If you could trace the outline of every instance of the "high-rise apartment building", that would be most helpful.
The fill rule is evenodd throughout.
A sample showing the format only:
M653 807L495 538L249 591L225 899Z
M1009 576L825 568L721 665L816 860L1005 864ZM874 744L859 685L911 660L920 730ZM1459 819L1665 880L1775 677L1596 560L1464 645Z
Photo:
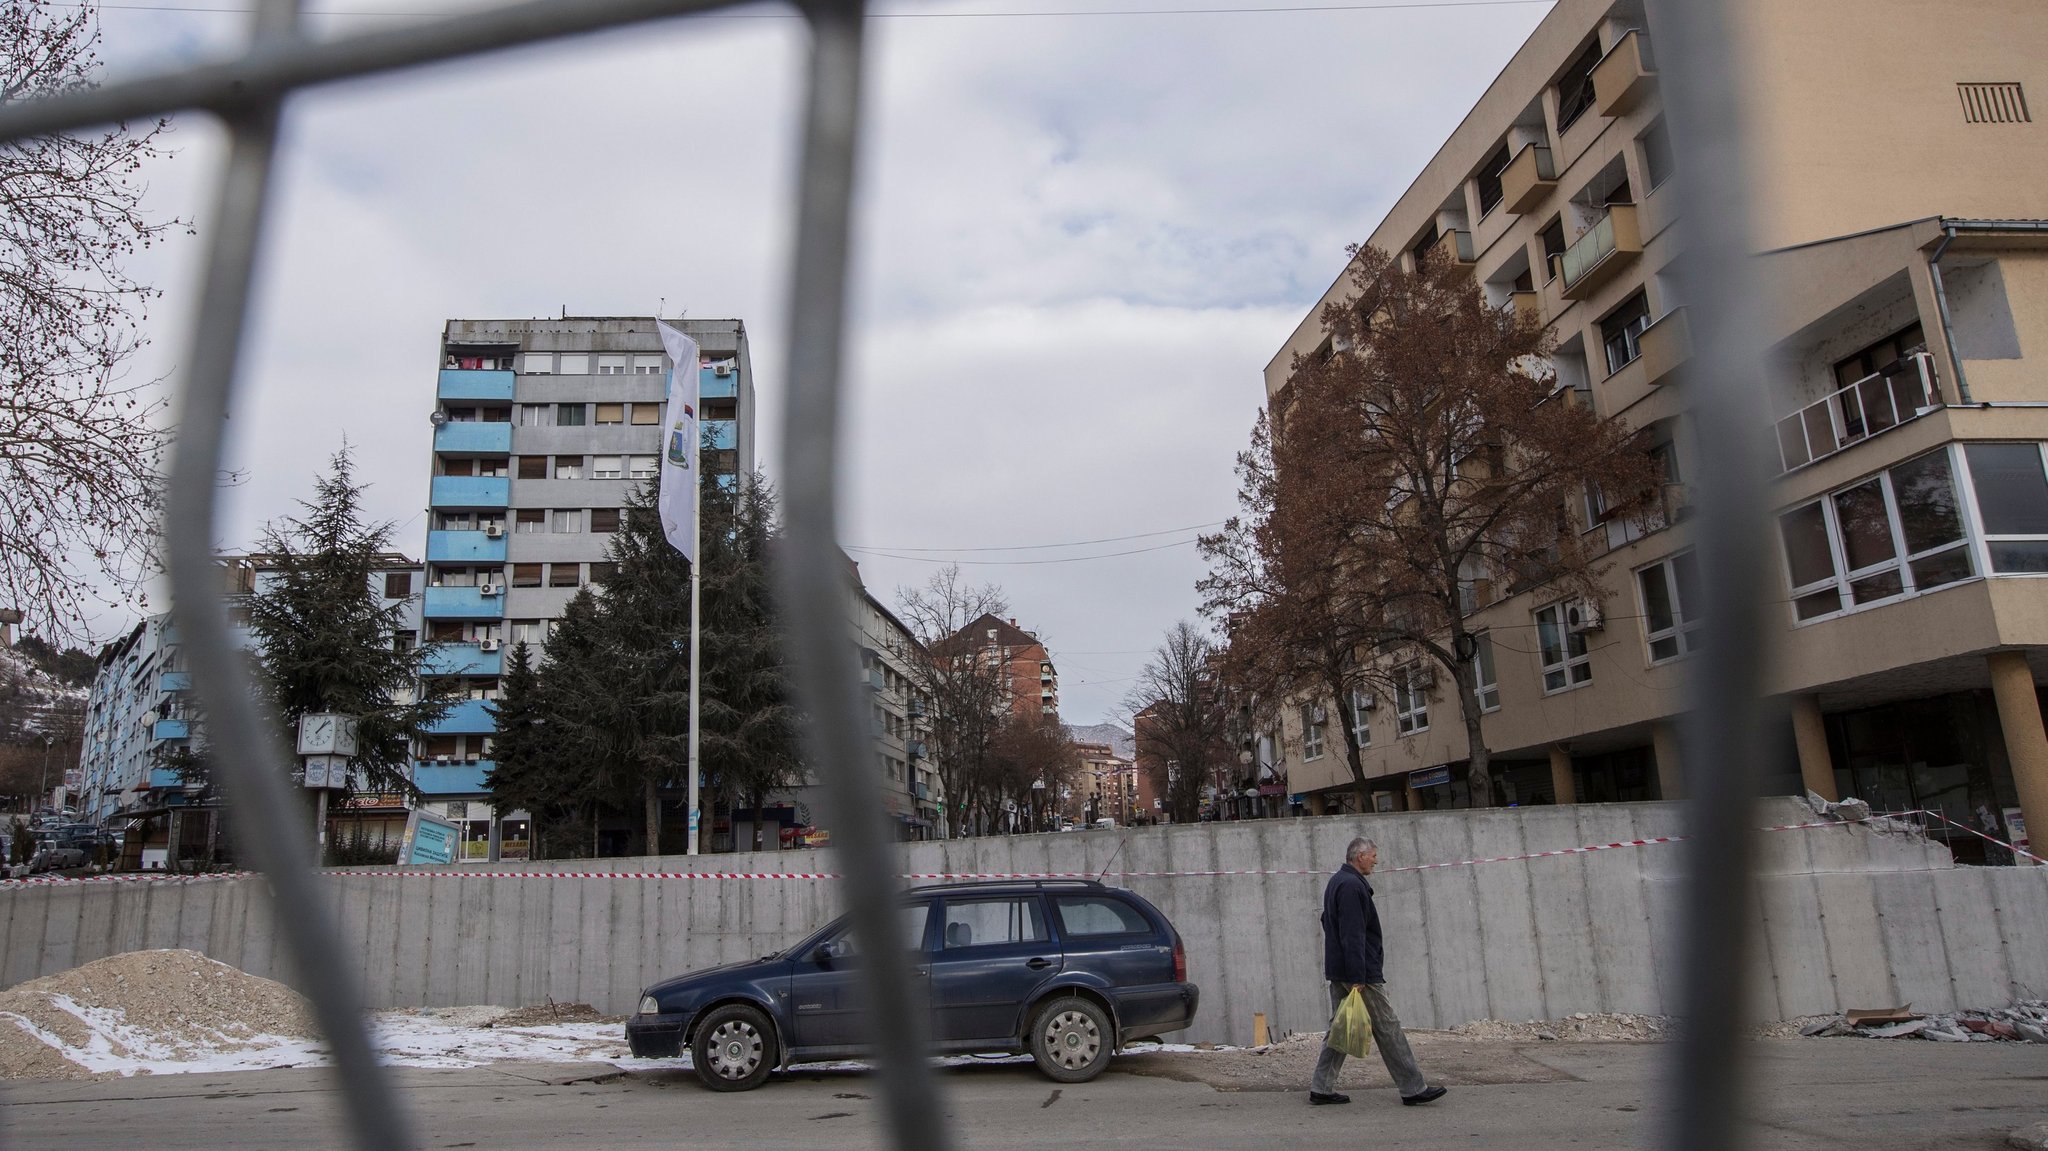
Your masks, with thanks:
M754 395L747 334L739 320L669 320L701 346L700 364L671 365L652 317L566 317L558 319L449 320L442 339L434 419L423 639L440 644L432 674L455 681L460 700L420 749L415 779L428 810L462 824L467 857L524 854L528 823L515 812L500 825L483 799L495 723L486 704L497 696L504 654L522 640L537 654L576 591L604 575L607 550L630 492L657 474L668 415L665 411L670 369L698 372L701 424L711 448L702 470L708 481L732 485L754 469Z
M1737 0L1728 6L1741 42L1761 273L1769 407L1750 420L1773 454L1774 660L1762 689L1790 710L1781 738L1800 772L1771 781L1773 790L1859 795L1886 809L1931 808L2001 838L2048 825L2048 754L2039 695L2048 664L2048 280L2048 142L2027 98L2048 90L2048 7L1962 0L1932 10L1909 0ZM1659 33L1636 0L1559 0L1369 238L1375 248L1467 266L1493 303L1532 313L1556 335L1557 401L1651 430L1665 464L1664 512L1643 525L1606 516L1595 495L1572 515L1606 552L1602 594L1583 602L1500 573L1474 572L1469 625L1479 636L1476 684L1497 804L1676 797L1712 764L1680 764L1673 722L1684 709L1687 657L1715 637L1697 594L1687 480L1699 468L1690 415L1705 392L1691 375L1682 270L1686 234L1675 191L1685 180L1665 128L1654 47ZM1353 803L1340 722L1359 733L1377 809L1464 805L1465 731L1455 695L1408 652L1381 655L1399 688L1374 698L1290 701L1282 721L1291 789L1324 811ZM1351 292L1342 275L1265 369L1269 397L1285 386L1294 357L1327 347L1319 307ZM1961 859L1983 859L1983 842L1959 831L1951 841Z
M1056 669L1048 651L1036 636L1018 626L1014 619L1005 620L987 612L939 643L944 653L973 651L990 667L999 668L1004 687L1004 702L1012 717L1058 717L1058 681Z

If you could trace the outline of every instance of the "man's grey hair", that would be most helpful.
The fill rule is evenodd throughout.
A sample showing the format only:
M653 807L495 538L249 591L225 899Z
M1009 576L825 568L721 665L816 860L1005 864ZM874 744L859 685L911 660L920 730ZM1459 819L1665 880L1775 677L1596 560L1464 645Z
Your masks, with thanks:
M1376 845L1373 840L1363 837L1356 837L1348 844L1345 854L1345 859L1347 863L1361 854L1370 851L1376 850Z

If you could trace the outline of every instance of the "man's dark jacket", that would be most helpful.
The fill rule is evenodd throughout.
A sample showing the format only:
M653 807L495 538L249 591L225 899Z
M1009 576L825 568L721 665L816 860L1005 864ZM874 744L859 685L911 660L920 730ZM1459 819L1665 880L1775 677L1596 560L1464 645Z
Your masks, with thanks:
M1365 877L1347 863L1332 876L1325 888L1321 921L1325 940L1325 976L1328 981L1350 984L1384 982L1382 931L1371 888Z

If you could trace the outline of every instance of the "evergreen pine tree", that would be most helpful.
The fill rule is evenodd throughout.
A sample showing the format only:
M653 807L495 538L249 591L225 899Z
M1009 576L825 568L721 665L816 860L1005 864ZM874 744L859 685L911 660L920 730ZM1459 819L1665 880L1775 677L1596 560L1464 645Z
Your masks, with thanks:
M579 842L575 829L579 811L587 801L580 780L554 753L548 721L550 709L527 643L516 643L506 663L499 700L488 706L497 723L493 754L494 765L486 774L485 785L500 816L517 809L527 810L530 826L530 852L534 858L548 858L550 847Z

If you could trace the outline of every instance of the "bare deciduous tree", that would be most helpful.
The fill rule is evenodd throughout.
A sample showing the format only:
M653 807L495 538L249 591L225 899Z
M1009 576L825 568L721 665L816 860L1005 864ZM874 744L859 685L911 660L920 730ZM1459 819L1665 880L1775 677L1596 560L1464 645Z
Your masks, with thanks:
M47 136L0 144L0 395L0 597L21 608L30 626L60 637L80 633L90 605L133 594L154 566L160 458L167 439L154 381L130 381L124 369L145 340L138 329L157 291L125 273L123 261L186 223L153 219L143 212L143 165L162 156L166 119L141 128L118 125L93 133ZM0 1L0 104L39 99L95 86L99 32L94 4L56 5L37 0Z
M922 648L905 654L917 691L928 701L927 740L943 792L947 834L956 836L975 829L963 805L984 795L990 769L991 749L1007 717L1007 670L979 646L953 640L966 625L986 614L1003 615L1010 609L1003 591L993 583L974 587L965 582L957 565L950 565L932 574L921 588L898 587L898 613Z
M1135 714L1133 725L1138 757L1149 764L1156 787L1176 822L1193 822L1198 816L1202 790L1220 766L1233 770L1229 712L1217 674L1217 648L1193 622L1182 619L1169 629L1124 700Z
M1597 595L1606 535L1586 530L1608 519L1639 523L1658 513L1661 473L1645 439L1619 419L1604 419L1559 391L1550 363L1554 339L1532 321L1486 303L1469 270L1436 260L1410 271L1376 248L1353 248L1350 297L1325 305L1320 320L1332 339L1324 352L1297 356L1272 414L1270 473L1251 486L1239 534L1265 532L1250 565L1220 566L1207 591L1225 603L1239 593L1255 605L1273 596L1241 576L1278 562L1280 596L1296 594L1287 580L1305 572L1315 595L1332 596L1335 613L1358 612L1377 651L1357 654L1428 661L1446 670L1460 706L1468 743L1467 773L1474 804L1491 802L1489 755L1481 729L1476 676L1480 642L1467 617L1496 598L1541 585L1561 597ZM1317 645L1324 612L1302 611L1310 632L1295 642ZM1228 560L1232 544L1227 532L1210 546L1211 556Z

